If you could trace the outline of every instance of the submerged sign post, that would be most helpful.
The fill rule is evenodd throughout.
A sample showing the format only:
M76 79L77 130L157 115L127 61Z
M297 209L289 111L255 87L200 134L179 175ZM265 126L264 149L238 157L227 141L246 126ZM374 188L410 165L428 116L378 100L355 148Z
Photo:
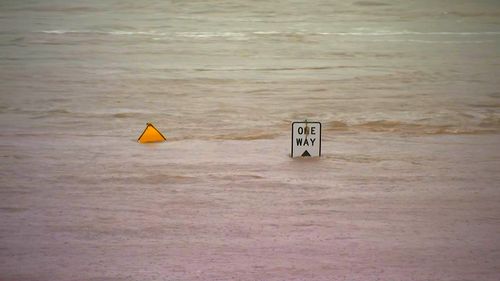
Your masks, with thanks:
M308 122L307 120L302 122L292 122L292 143L291 156L292 158L299 157L317 157L321 156L321 122Z

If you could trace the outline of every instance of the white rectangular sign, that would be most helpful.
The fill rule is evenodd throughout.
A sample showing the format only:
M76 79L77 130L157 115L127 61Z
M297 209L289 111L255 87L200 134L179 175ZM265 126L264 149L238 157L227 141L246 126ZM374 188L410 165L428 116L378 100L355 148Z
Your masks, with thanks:
M292 144L291 157L317 157L321 156L321 122L292 122Z

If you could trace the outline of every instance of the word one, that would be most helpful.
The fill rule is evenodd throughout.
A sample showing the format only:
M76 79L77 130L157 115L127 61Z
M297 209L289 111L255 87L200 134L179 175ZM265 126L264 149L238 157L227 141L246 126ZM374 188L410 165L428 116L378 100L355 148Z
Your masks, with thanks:
M311 122L306 121L302 122L292 122L292 143L291 156L292 158L299 157L317 157L321 156L321 122Z

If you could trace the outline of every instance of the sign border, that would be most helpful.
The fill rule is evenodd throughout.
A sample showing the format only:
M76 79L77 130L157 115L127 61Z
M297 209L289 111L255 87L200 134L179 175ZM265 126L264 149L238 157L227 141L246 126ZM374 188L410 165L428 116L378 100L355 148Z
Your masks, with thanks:
M312 123L319 124L320 129L319 144L319 153L318 157L321 157L322 152L321 148L322 130L322 126L321 122L317 121L305 122L307 121L294 121L296 122L292 122L292 126L291 143L291 158L294 158L293 151L293 147L294 141L293 143L294 137L294 124L297 123Z

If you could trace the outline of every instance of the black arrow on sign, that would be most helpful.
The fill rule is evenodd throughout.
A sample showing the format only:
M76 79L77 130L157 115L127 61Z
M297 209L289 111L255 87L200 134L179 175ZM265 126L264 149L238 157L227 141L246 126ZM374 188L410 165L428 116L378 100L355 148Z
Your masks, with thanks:
M305 157L310 157L311 156L307 150L305 150L303 154L300 156Z

